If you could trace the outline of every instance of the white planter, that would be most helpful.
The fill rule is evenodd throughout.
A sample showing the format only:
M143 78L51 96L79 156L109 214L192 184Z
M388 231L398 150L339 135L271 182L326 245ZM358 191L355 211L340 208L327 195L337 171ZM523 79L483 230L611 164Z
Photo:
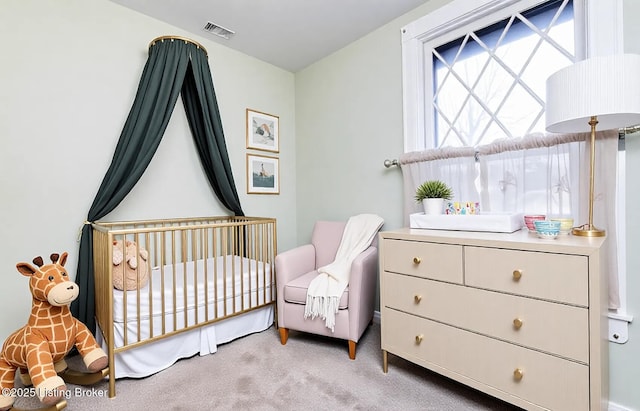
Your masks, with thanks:
M422 201L425 215L434 215L443 214L444 210L444 198L427 198Z

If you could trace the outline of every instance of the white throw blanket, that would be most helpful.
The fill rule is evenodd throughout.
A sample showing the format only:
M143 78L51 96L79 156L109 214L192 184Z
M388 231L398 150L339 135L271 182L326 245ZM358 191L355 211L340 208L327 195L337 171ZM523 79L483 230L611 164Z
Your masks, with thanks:
M309 285L307 295L304 318L315 318L319 316L325 320L325 325L333 331L335 326L335 315L338 311L339 301L341 296L348 285L352 262L357 256L368 248L384 221L381 217L371 214L362 214L352 217L347 221L340 244L333 262L318 269L319 274Z

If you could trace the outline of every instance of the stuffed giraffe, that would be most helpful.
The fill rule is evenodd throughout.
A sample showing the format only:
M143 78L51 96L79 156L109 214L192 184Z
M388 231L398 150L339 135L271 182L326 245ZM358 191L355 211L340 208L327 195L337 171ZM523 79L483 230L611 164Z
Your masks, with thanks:
M47 405L56 404L65 394L66 388L65 381L56 374L64 369L64 358L75 345L89 371L94 372L104 369L108 364L107 356L84 324L72 316L69 305L79 294L79 286L70 280L64 265L68 256L66 252L60 256L56 254L51 255L52 264L43 265L42 257L33 258L33 262L37 267L25 262L18 263L16 267L20 273L30 278L29 285L33 300L31 312L27 325L11 334L5 342L0 353L0 384L2 391L0 398L0 411L11 409L16 397L13 392L16 369L24 374L28 371L30 379L41 402Z

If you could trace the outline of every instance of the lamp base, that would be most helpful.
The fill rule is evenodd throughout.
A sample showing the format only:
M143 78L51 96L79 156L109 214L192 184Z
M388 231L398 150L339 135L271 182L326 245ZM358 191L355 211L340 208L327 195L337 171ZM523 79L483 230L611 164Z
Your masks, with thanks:
M594 226L589 224L584 225L579 227L572 228L572 234L577 236L590 237L601 237L605 236L605 230L598 229Z

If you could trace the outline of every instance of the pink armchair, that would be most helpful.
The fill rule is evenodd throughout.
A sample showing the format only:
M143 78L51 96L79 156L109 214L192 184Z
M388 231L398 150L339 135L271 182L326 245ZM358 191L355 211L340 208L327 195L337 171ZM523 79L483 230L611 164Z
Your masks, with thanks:
M334 261L347 222L320 221L315 224L310 244L303 245L279 254L275 258L277 289L277 315L281 344L285 345L288 339L290 329L347 340L349 348L349 358L354 360L356 355L356 345L368 325L372 322L375 305L378 259L377 238L373 240L372 244L352 262L349 284L340 299L339 310L336 315L334 332L325 326L325 321L320 318L304 318L308 284L318 275L317 269Z

